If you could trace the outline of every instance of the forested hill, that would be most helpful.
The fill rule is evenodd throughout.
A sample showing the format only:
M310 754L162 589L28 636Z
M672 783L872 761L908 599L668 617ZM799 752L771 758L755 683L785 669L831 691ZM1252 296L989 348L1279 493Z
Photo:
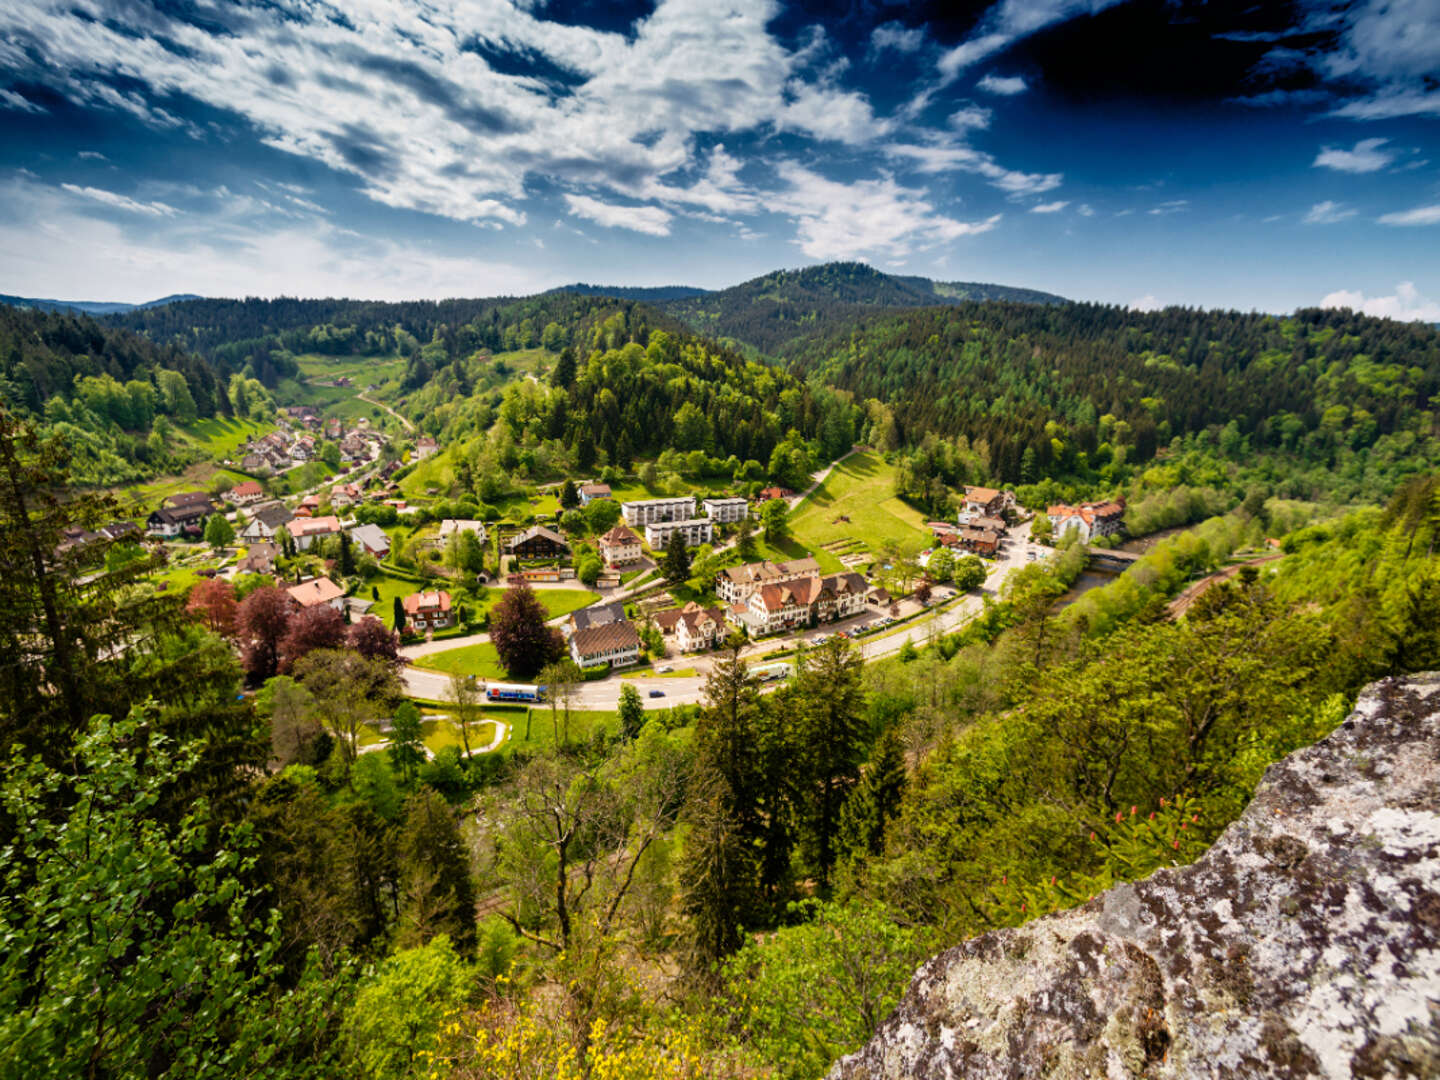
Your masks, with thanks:
M86 315L0 306L0 397L11 408L40 414L52 398L68 399L77 392L77 377L108 378L118 384L136 382L163 388L159 372L178 372L193 404L182 409L190 418L211 416L229 409L222 382L210 364L172 345L162 345L134 333L101 324ZM178 384L171 390L171 398L180 396Z
M780 270L719 292L663 304L666 310L701 332L741 343L772 354L800 335L829 334L882 308L917 307L962 300L993 300L1045 304L1065 303L1064 298L1034 290L978 283L940 283L921 277L888 275L862 263L834 263L797 270Z
M564 450L577 469L589 470L597 463L625 463L670 451L695 452L767 463L792 428L806 439L817 439L832 456L850 446L859 410L824 387L808 387L779 367L746 359L733 350L693 333L653 306L629 301L556 293L513 303L497 310L492 325L462 327L458 337L467 343L482 330L486 346L501 351L488 340L498 335L526 347L542 345L550 352L540 379L512 379L507 358L465 348L452 352L442 339L425 344L411 360L403 383L410 392L403 407L420 425L448 442L488 431L497 419L518 444ZM513 472L518 462L474 462L476 475L490 468Z
M874 397L891 405L901 441L918 439L928 431L986 441L995 474L1013 481L1072 468L1079 452L1094 460L1121 447L1131 460L1145 460L1174 437L1210 429L1223 453L1234 459L1251 449L1294 451L1312 463L1332 467L1345 452L1364 453L1381 446L1391 454L1415 453L1436 436L1431 403L1440 391L1440 334L1426 325L1377 319L1337 310L1303 310L1290 317L1178 308L1151 313L1091 304L1054 306L969 303L872 317L843 332L796 342L787 354L793 371L802 377L817 375L862 399Z
M608 286L577 283L564 286L551 291L557 293L573 293L577 295L611 297L649 302L659 302L689 298L706 295L711 291L698 287L678 285L646 287Z

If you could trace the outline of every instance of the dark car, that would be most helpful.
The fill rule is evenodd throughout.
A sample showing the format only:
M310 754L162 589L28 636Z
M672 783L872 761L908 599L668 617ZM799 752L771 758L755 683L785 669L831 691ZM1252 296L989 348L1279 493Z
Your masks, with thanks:
M649 698L660 698L665 696L664 691L656 689L649 690Z

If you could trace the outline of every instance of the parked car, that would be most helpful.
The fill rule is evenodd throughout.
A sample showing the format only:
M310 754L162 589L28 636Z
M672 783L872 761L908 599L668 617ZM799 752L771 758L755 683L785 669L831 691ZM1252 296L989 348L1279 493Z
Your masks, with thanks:
M655 669L657 673L662 674L673 672L673 665L666 664Z
M661 698L665 696L664 691L657 689L653 689L649 691L649 698Z

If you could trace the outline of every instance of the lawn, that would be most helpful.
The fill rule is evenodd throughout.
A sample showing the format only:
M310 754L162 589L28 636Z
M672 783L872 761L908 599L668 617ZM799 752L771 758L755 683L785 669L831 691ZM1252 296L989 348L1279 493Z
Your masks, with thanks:
M431 753L437 753L448 746L462 747L462 742L458 728L448 715L436 718L436 712L427 709L425 713L426 719L422 720L422 740ZM494 721L483 720L471 725L469 733L469 741L472 748L487 746L494 738ZM361 729L358 741L362 747L389 739L388 733L384 732L375 724L364 724Z
M678 668L662 673L658 672L652 665L643 669L628 671L621 674L621 679L669 678L692 677L697 675L697 669L690 667ZM661 666L667 666L662 662Z
M858 540L873 553L878 553L884 541L893 540L905 549L922 550L931 539L924 527L925 517L893 494L894 468L874 454L854 454L835 467L824 483L802 503L790 518L790 534L798 544L815 552L825 570L843 569L837 558L824 551L824 545L842 540Z
M415 667L452 674L474 675L483 680L508 681L509 676L501 663L495 647L487 642L464 646L420 657L413 662Z
M504 745L511 750L525 749L530 751L553 748L556 743L556 727L565 728L566 721L563 709L557 706L553 720L549 703L528 709L529 716L519 712L503 718L512 726L511 736ZM571 709L569 717L567 742L572 746L588 742L593 731L599 726L614 731L618 729L618 715L615 711ZM526 738L527 724L531 738Z

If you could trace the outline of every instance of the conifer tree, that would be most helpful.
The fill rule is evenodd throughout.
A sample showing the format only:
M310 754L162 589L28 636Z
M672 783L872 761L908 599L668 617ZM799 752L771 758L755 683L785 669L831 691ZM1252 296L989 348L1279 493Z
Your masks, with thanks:
M423 787L407 800L398 846L401 903L397 943L401 948L422 945L438 934L448 934L462 954L473 948L475 937L475 899L466 850L454 813L442 797L430 787Z
M667 582L673 586L684 584L690 576L690 559L683 535L677 530L672 532L666 546L662 566L662 572Z
M803 779L798 786L808 797L802 811L817 879L822 890L827 888L836 857L836 841L841 809L858 776L859 766L866 749L867 726L861 712L862 699L861 682L862 660L846 640L836 636L808 654L799 666L798 692L802 706L795 719L795 744L801 756Z

